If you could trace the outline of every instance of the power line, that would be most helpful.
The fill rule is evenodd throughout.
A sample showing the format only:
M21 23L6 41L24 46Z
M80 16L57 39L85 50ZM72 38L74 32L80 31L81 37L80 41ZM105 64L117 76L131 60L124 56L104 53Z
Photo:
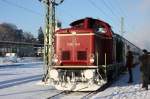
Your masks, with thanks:
M101 0L106 7L106 8L110 9L109 10L112 14L113 15L116 17L118 17L110 7L105 1L106 0Z
M112 4L112 2L109 2L109 3L112 9L117 9L117 7L118 7L119 10L118 11L119 13L118 13L119 16L119 14L122 15L119 17L119 21L121 17L121 23L120 26L121 26L121 35L123 35L123 33L125 33L125 31L124 31L124 17L123 16L125 16L126 18L127 14L124 13L124 10L121 8L121 6L119 5L119 2L116 0L116 3L117 3L117 7ZM106 3L105 0L103 0L105 2L106 5ZM107 5L108 6L108 5ZM117 11L117 10L116 11ZM130 24L129 25L130 25Z
M109 3L112 9L115 9L117 15L119 15L119 13L122 17L122 12L119 8L119 11L117 7L119 6L118 4L116 8L116 6L114 6L114 5L110 0Z
M106 13L98 6L91 0L88 0L89 3L93 5L97 10L98 8L98 12L99 11L103 14L107 16L108 16L107 13Z
M105 0L101 0L102 2L105 6L111 13L114 17L117 23L116 22L117 26L115 26L115 27L120 26L119 22L120 16L119 18L118 14L115 13L113 9L112 11L113 7L111 3L108 3L111 5L109 6ZM118 27L118 28L119 28L120 27Z
M116 17L117 25L120 26L119 22L118 24L120 17L118 15L117 13L116 15L112 9L114 9L114 7L112 3L110 2L108 3L112 6L111 7L104 1L106 0L102 0L103 4L105 5L107 9L109 9L113 16L114 15Z
M16 3L5 0L0 0L3 2L10 5L24 10L33 14L39 15L42 16L42 14L38 12L34 11L30 9L17 4Z
M123 13L123 14L126 18L127 15L120 5L118 0L116 0L116 2L121 13Z
M124 32L125 34L124 27L124 17L123 16L127 17L125 16L127 16L124 11L119 4L117 0L116 0L117 6L119 9L118 13L119 12L121 12L117 15L121 14L119 15L123 15L118 18L120 19L121 17L121 22L120 26L124 28L121 29L122 31L120 31L122 36ZM113 4L111 3L113 2L109 2L110 6L111 4L112 9L117 9L115 5L115 8ZM122 25L123 23L123 27ZM127 27L129 27L128 25ZM103 1L104 1L105 0L103 0ZM123 29L124 30L122 30L122 29Z
M119 19L121 18L114 17L116 16L112 10L111 11L113 12L111 12L114 16L110 17L110 15L109 15L97 5L94 1L90 0L87 1L92 5L101 13L105 15L107 16L105 17L109 17L111 20L110 21L118 26L119 26L120 26L119 21L120 23ZM111 26L112 28L114 27L112 26ZM107 9L108 9L108 8L107 7ZM110 9L110 8L109 7L109 9ZM115 27L116 29L116 26ZM118 28L119 28L120 27L118 27Z
M88 0L89 3L96 8L99 12L100 13L110 18L113 18L109 16L111 15L108 15L106 12L105 14L105 10L104 12L100 7L95 4L96 3L91 0ZM114 20L113 19L113 21L114 21Z

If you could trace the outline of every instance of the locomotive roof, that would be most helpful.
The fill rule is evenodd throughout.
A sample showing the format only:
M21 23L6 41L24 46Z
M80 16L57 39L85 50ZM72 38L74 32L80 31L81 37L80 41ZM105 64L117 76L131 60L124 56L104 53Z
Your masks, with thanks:
M112 37L112 35L111 26L107 23L101 20L87 17L87 18L80 19L76 21L75 21L70 24L71 28L66 28L57 30L57 33L60 34L68 33L72 31L74 31L80 33L93 32L94 34L94 27L95 29L94 25L99 25L106 26L108 31L107 33L103 34L103 36L107 36Z
M73 26L77 24L81 23L86 19L99 22L100 23L106 24L107 26L111 27L108 23L103 21L99 19L95 19L90 17L85 17L87 18L80 19L75 21L70 24L70 26Z

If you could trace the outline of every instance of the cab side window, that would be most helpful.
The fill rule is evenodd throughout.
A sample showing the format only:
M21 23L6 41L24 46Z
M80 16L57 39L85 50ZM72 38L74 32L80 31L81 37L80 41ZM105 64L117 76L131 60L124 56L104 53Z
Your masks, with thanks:
M101 25L97 26L96 31L96 32L101 33L106 33L107 32L105 27L103 26L99 26Z

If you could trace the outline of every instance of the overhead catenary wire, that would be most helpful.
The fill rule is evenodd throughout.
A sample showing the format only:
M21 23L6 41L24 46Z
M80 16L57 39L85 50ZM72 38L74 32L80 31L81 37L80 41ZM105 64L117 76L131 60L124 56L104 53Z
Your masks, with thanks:
M107 16L109 15L103 11L100 7L95 4L96 3L91 0L88 0L88 2L101 12L103 14Z
M126 17L127 17L127 15L123 9L120 5L119 1L117 0L116 1L116 2L121 13Z
M112 4L111 0L109 2L110 7L113 9L115 9L117 15L119 15L123 17L126 17L128 15L126 14L125 13L121 6L120 7L120 2L119 4L118 0L114 0L116 1L113 3ZM118 6L114 6L114 3L117 5ZM104 0L103 1L106 3Z
M113 19L114 23L115 21L112 16L111 18L109 14L108 14L103 10L94 2L91 0L87 0L90 4L98 10L100 14L102 14L111 19L112 19L111 22Z
M128 15L125 11L120 5L120 4L119 0L116 0L116 2L120 10L126 19L127 19ZM126 23L127 25L128 23L128 27L132 27L131 24L131 22L130 24L127 20ZM127 33L127 31L124 32Z
M120 18L117 18L112 9L111 9L110 8L112 7L108 7L107 3L103 0L100 0L105 2L105 6L106 6L108 10L110 9L110 10L113 16L112 16L104 11L104 9L103 9L99 6L93 1L91 0L87 0L89 3L99 11L99 13L103 14L104 16L109 18L112 24L113 23L119 22ZM38 15L39 16L44 16L42 14L29 8L27 8L14 2L7 0L0 0L3 2L7 4L21 9L26 11L27 12ZM63 11L62 12L66 13L69 18L74 19L75 17L71 14L67 12L65 11L67 10ZM116 20L118 21L115 21Z
M113 5L113 3L110 0L109 2L106 2L105 0L102 0L103 1L103 3L106 6L107 9L109 9L109 11L112 13L112 15L114 15L116 17L117 22L119 22L118 24L119 27L121 25L122 28L122 21L121 21L121 23L120 23L120 18L122 20L122 17L124 18L123 16L125 15L119 11L121 11L121 9L118 11L118 9L117 8L118 6L117 7ZM113 10L112 10L113 9ZM120 24L119 24L120 23Z
M9 5L22 9L26 11L27 12L31 12L29 13L35 14L40 16L44 16L40 13L35 11L28 8L22 6L11 1L5 0L0 0L3 2Z
M111 4L112 9L117 9L117 7L119 11L118 16L120 13L120 17L121 21L120 25L122 28L122 18L125 19L123 18L127 17L127 15L123 9L120 5L119 1L118 0L114 0L117 2L115 2L117 6L115 6L111 3L113 2L109 2L110 6ZM121 30L120 31L122 34ZM128 25L130 25L129 23ZM103 1L104 1L105 0L103 0ZM124 32L125 34L125 31Z
M87 0L90 4L96 8L99 12L100 13L104 15L106 16L104 17L109 17L107 18L112 19L110 21L118 26L120 26L119 21L120 23L120 18L118 18L118 16L114 14L114 13L111 9L112 13L110 13L114 16L111 17L111 15L107 13L102 9L101 10L100 6L98 6L95 2L91 0ZM105 4L105 7L109 10L111 8L108 8ZM115 28L119 28L117 27L115 26ZM114 28L113 25L112 28ZM106 2L105 1L105 3L106 3ZM106 10L106 9L105 8L105 10Z
M116 10L115 11L115 15L116 13L119 17L124 16L119 6L120 5L114 6L114 3L111 2L111 0L109 2L110 7L115 10L112 11ZM115 3L116 3L116 2L115 1Z
M104 1L106 0L101 0L102 2L105 6L112 14L114 16L117 18L118 17L114 12L110 6Z
M114 10L111 9L115 9L115 8L111 2L109 2L109 5L107 3L105 0L102 0L103 3L107 9L112 13L112 15L114 15L116 17L117 25L120 26L119 22L120 22L120 18L121 18L122 14L120 13L121 16L118 16L119 15L119 13L116 14L114 11ZM109 6L109 5L111 5ZM117 10L116 11L117 11Z

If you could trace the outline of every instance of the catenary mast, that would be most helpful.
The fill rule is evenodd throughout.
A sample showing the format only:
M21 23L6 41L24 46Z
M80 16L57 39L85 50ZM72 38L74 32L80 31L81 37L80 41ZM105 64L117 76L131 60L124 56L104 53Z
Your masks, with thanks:
M39 0L39 1L44 3L46 9L45 24L44 39L44 74L43 81L46 82L48 80L49 76L49 70L51 70L53 65L52 60L52 59L54 55L54 42L55 26L56 26L55 23L56 22L55 19L55 6L56 6L62 3L65 0Z

